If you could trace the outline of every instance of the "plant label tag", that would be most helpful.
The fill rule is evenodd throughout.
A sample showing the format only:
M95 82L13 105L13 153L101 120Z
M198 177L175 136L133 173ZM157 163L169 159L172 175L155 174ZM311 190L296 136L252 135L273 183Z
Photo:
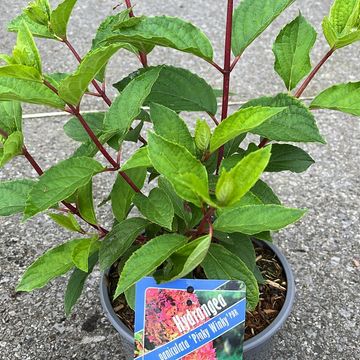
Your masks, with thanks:
M137 283L136 288L135 323L135 359L160 360L169 360L182 359L189 360L242 359L246 308L246 285L241 281L180 279L164 284L157 284L154 278L146 277Z

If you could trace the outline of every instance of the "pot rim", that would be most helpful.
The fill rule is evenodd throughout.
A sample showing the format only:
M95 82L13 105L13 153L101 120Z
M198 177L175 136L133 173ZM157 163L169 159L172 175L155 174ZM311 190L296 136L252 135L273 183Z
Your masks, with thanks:
M287 282L287 291L285 301L281 310L273 322L266 328L258 334L250 339L245 341L243 348L244 353L250 352L263 346L278 332L285 322L291 312L295 298L295 283L293 273L287 260L278 247L272 243L265 242L261 241L260 243L270 248L275 254L283 267ZM116 330L130 343L134 343L133 333L125 325L120 319L113 309L108 291L107 273L103 273L101 278L100 285L100 296L101 304L107 317Z

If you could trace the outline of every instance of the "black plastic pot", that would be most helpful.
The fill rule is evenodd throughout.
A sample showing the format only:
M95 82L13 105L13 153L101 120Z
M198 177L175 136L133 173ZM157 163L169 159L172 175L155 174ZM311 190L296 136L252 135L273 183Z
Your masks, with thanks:
M281 329L292 310L295 296L295 284L293 274L289 264L287 260L278 247L273 244L267 243L260 243L268 247L276 254L284 270L287 281L287 292L285 302L282 309L276 318L267 328L257 335L244 343L244 360L258 360L265 359L269 360L269 352L271 348L271 340L276 333ZM110 300L106 275L104 274L101 280L100 287L100 297L102 306L107 316L112 324L122 337L126 341L132 344L134 343L133 334L121 321L114 311Z

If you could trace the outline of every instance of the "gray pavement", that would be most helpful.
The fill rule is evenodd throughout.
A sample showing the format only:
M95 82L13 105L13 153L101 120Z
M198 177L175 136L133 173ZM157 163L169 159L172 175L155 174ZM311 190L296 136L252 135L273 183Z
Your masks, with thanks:
M318 162L306 173L294 176L286 173L267 176L286 204L309 208L309 213L302 222L276 235L276 242L287 256L295 272L297 287L297 300L292 314L285 327L275 339L273 349L268 355L268 360L360 359L359 338L360 309L359 290L360 269L356 265L360 259L359 212L359 195L360 123L358 118L338 113L321 111L316 113L320 129L329 143L325 146L312 145L304 146ZM23 224L18 217L0 218L0 312L1 316L0 359L44 360L53 359L131 359L131 349L124 344L103 315L99 302L98 291L99 272L95 271L86 285L86 290L71 319L65 319L62 304L65 279L56 280L45 289L29 294L14 295L15 284L28 264L45 250L71 237L70 233L53 226L45 216L39 216ZM281 26L292 19L299 9L319 30L321 20L330 6L331 0L316 1L299 0L249 49L235 73L231 90L236 93L235 101L282 91L282 84L272 70L273 60L271 45ZM221 60L225 1L165 1L138 1L136 8L137 13L176 15L193 21L202 28L213 41L217 58ZM71 154L76 145L61 132L67 117L25 120L26 143L31 151L44 168ZM101 19L110 12L116 1L79 1L70 29L70 37L82 55L89 49L89 40ZM357 58L360 45L355 45L336 54L321 72L305 95L310 97L331 84L342 81L359 81L360 63ZM189 68L207 78L215 86L221 86L221 78L206 63L184 54L179 55L171 50L160 49L150 56L151 63L169 63ZM44 67L50 71L63 71L76 63L61 45L44 40L39 42L43 55ZM13 46L14 36L5 32L5 24L27 1L14 0L10 4L0 1L0 52L9 52ZM139 65L127 53L120 53L112 62L109 70L110 82L114 82ZM24 160L18 159L0 172L0 180L36 176ZM97 202L106 196L114 179L107 173L95 180ZM313 56L314 63L327 51L324 39L320 34ZM109 208L105 206L99 210L102 223L109 227L111 223ZM26 114L49 110L38 106L25 106ZM102 108L102 104L86 102L84 108Z

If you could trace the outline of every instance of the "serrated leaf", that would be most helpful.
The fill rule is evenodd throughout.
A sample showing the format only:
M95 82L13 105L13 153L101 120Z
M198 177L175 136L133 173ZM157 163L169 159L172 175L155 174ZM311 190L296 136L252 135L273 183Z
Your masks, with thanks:
M78 0L65 0L59 4L57 8L52 11L50 18L50 25L52 29L56 36L62 39L66 39L67 30L67 26L73 9L77 1Z
M106 47L102 47L91 51L85 56L75 72L73 74L61 81L59 89L59 96L68 103L74 105L78 105L82 97L85 93L88 87L91 82L102 68L108 61L121 47L120 45L111 45Z
M67 316L71 313L73 307L76 303L80 297L83 290L84 285L87 278L89 276L97 262L98 258L98 254L96 253L90 257L88 265L89 271L88 273L82 271L78 269L74 270L69 279L65 293L64 302L64 306L65 312Z
M196 146L199 150L204 151L208 149L210 143L211 133L210 127L206 121L198 119L196 124L195 131L195 136L194 138Z
M271 157L268 165L264 171L270 172L291 171L291 172L300 173L306 171L311 165L315 163L311 156L303 150L295 146L286 144L274 144L272 146Z
M74 265L79 269L87 273L89 270L88 266L89 258L93 253L98 251L100 247L100 243L97 237L94 237L86 239L81 239L77 245L73 248L71 256Z
M122 165L121 170L123 171L135 168L144 167L142 168L147 168L152 166L152 164L149 158L147 145L146 146L139 149Z
M16 45L13 50L13 59L16 64L23 65L29 67L35 68L41 75L42 72L42 68L40 56L39 52L36 45L33 37L25 21L19 25Z
M214 224L214 229L219 231L232 233L234 232L238 232L251 235L265 231L274 231L279 230L299 220L306 212L306 210L289 208L278 205L249 205L245 206L241 206L222 211L220 216L216 220Z
M190 242L182 247L171 256L169 260L172 266L171 270L165 274L164 278L158 279L161 283L175 280L186 276L192 272L196 267L200 265L206 256L208 252L211 242L211 235L206 235Z
M0 77L10 77L20 79L33 81L42 82L42 77L38 70L32 67L27 66L18 64L12 64L14 65L9 65L1 66L0 69Z
M33 1L29 3L23 12L25 14L34 21L39 24L45 25L48 26L48 23L50 18L51 8L48 0L33 0Z
M205 111L215 115L217 111L217 101L212 88L206 81L188 70L171 66L162 65L160 73L158 78L144 104L147 105L154 103L160 104L177 112L186 111ZM138 70L114 85L121 93L126 85L134 78L155 68L154 67Z
M139 193L134 196L133 201L135 205L143 216L153 223L155 223L170 230L171 230L174 216L174 209L172 203L170 199L164 191L159 188L153 188L147 197Z
M72 117L64 126L64 131L67 136L76 141L81 142L86 142L91 139L88 134L80 122L77 117ZM89 113L82 115L85 120L89 126L96 136L101 135L103 130L103 124L105 113Z
M321 135L317 126L314 116L305 105L304 105L297 99L286 94L279 94L274 97L263 97L252 100L241 107L244 108L256 106L286 107L284 111L279 114L275 115L256 128L251 130L252 133L257 134L268 139L278 141L305 142L318 142L323 144L326 143L324 139Z
M213 152L230 140L242 134L250 131L257 127L269 119L285 110L283 107L275 108L259 106L253 106L255 107L244 108L234 113L219 124L215 129L210 141L210 151Z
M21 103L16 101L0 101L0 128L8 134L10 134L16 131L22 131L22 110Z
M15 157L22 154L23 150L23 135L20 131L16 131L12 133L5 139L1 147L1 138L0 141L0 168L2 167Z
M100 268L102 272L110 268L130 247L135 240L140 234L144 232L145 228L149 225L149 221L145 219L139 218L130 218L125 220L124 220L116 225L114 227L105 237L101 244L99 255L100 263Z
M75 232L82 232L82 230L80 226L76 220L73 214L70 213L66 215L61 214L49 213L49 217L55 222L62 227L68 230Z
M0 216L8 216L23 212L25 206L26 200L31 189L35 183L35 181L27 180L16 180L12 181L0 181Z
M322 24L325 37L327 40L331 48L340 48L351 44L359 40L360 40L360 25L359 21L360 15L360 0L335 0L331 8L329 16L325 17Z
M111 200L112 210L115 217L117 221L121 221L126 218L131 207L132 200L135 195L135 192L123 178L119 174L111 191ZM146 168L127 169L125 172L132 180L137 187L141 189L143 187L146 175Z
M257 281L252 272L240 258L219 244L211 244L207 255L201 265L208 279L216 279L239 280L244 281L246 285L246 289L247 305L250 309L254 309L257 305L259 300L259 290Z
M176 234L168 234L159 236L151 240L136 251L132 255L125 264L121 274L114 297L114 299L126 291L139 280L153 272L159 266L175 252L181 248L188 241L187 237Z
M271 146L270 146L263 149L253 152L246 156L235 166L229 171L223 169L216 186L216 196L221 206L230 206L238 202L256 183L267 166L271 155Z
M311 109L315 109L319 108L335 110L347 113L358 116L360 115L360 82L356 82L352 83L348 83L335 85L325 90L318 95L312 102L310 106Z
M158 172L166 177L172 184L180 197L193 203L198 206L201 206L201 201L195 189L191 189L187 186L184 186L184 179L179 178L182 174L190 173L198 179L202 188L208 189L208 177L206 169L199 160L198 160L185 148L177 144L168 141L160 136L153 133L149 133L149 143L148 148L150 159L154 167Z
M153 17L142 17L138 23L133 26L114 30L112 35L105 40L108 43L120 42L123 43L128 43L145 52L149 49L145 46L161 46L173 48L184 52L191 53L207 60L212 60L213 56L213 50L210 42L203 32L192 24L181 19L173 17L161 16Z
M8 30L12 32L17 32L21 23L25 22L26 23L29 29L33 36L37 37L44 38L59 40L48 26L49 25L40 24L36 22L30 18L25 14L21 14L10 22L8 26Z
M106 114L104 122L105 127L105 131L110 132L116 131L120 135L120 140L124 138L130 127L133 121L140 113L141 108L145 100L151 92L151 90L159 75L161 68L156 68L147 72L131 81L122 92L115 100L109 110Z
M187 126L177 113L170 109L158 104L152 103L150 106L150 116L156 133L166 139L179 145L181 145L187 149L190 153L195 154L195 150L194 143L193 139Z
M175 190L170 182L163 177L161 176L158 180L158 185L168 196L172 202L175 214L185 221L186 226L189 226L190 221L192 216L191 217L191 213L189 210L185 209L185 205L184 200L179 197L176 193Z
M91 224L97 224L96 213L94 208L93 193L93 183L91 179L87 184L81 187L77 190L77 207L82 218L86 221Z
M29 292L35 289L41 288L48 284L51 280L68 272L74 265L72 261L72 252L74 248L83 239L74 239L47 251L28 267L16 288L17 291Z
M0 100L13 100L23 102L43 105L47 105L51 107L63 110L65 107L65 103L59 97L43 84L37 82L18 79L13 78L9 77L0 77Z
M300 14L297 18L283 28L277 37L273 47L273 51L275 56L275 70L283 80L286 86L289 91L295 88L302 78L310 72L312 68L310 58L310 52L314 45L316 40L317 34L313 27L308 23L304 17Z
M103 166L95 160L88 158L72 158L62 161L45 172L31 190L25 209L25 220L40 212L49 208L58 202L67 198L73 194L76 190L85 185L91 180L93 176L103 170Z
M232 50L235 56L242 54L245 49L281 14L284 10L294 2L294 0L242 0L234 12L232 45Z
M265 204L274 204L281 205L281 202L277 196L273 191L264 181L260 180L258 180L256 184L251 188L251 192L255 195Z

